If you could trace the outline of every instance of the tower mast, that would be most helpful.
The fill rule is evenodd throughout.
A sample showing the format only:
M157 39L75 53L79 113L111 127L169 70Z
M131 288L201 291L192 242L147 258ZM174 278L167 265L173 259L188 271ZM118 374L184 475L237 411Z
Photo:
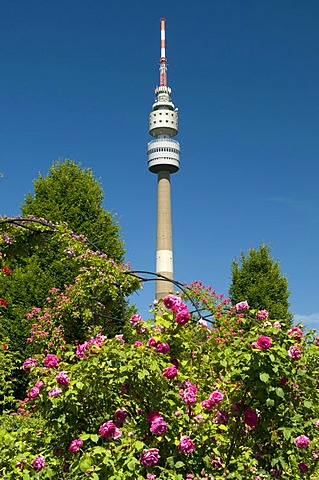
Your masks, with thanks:
M156 254L156 273L164 276L173 281L173 258L172 235L171 200L171 192L170 175L179 170L180 156L180 146L178 142L172 138L178 134L178 114L176 109L170 98L171 90L167 85L166 33L166 20L161 18L160 23L161 39L160 48L161 52L159 69L160 75L160 84L155 90L155 100L149 118L149 133L155 138L148 143L147 151L148 159L148 167L151 172L157 174L158 179L157 202L157 231ZM156 288L155 295L156 299L162 298L168 294L173 290L173 286L172 282L158 278L156 282Z

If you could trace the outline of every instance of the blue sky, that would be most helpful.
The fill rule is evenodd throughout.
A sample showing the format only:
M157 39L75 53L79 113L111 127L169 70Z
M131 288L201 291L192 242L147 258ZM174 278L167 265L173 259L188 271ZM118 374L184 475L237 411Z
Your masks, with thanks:
M291 309L298 319L313 327L319 324L319 226L318 217L319 197L318 182L319 136L319 3L315 0L268 0L164 1L160 2L117 0L0 0L0 170L5 175L0 181L0 214L13 215L20 213L20 205L39 172L46 173L54 160L71 158L91 168L105 191L105 207L118 215L127 249L127 258L136 270L155 271L156 176L147 171L148 116L154 99L154 88L158 83L159 35L159 18L167 18L168 85L172 88L172 99L179 110L181 169L172 179L174 266L176 280L188 282L199 279L222 293L227 293L232 260L239 258L241 252L264 243L270 246L289 282ZM149 284L135 299L144 314L154 295L154 284Z

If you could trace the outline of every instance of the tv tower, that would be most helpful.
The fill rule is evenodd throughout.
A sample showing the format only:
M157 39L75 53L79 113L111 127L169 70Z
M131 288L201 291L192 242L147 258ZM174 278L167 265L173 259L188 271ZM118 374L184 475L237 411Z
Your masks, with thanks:
M171 200L171 196L170 175L179 170L180 157L180 146L178 142L172 138L178 134L178 114L176 109L170 98L171 90L167 85L167 66L165 36L165 29L166 23L165 19L160 19L160 49L161 53L159 70L160 74L160 82L155 91L156 98L149 116L149 133L155 138L148 143L147 151L148 159L148 167L151 172L157 174L158 178L157 217L156 269L156 273L173 280L173 260L172 237ZM158 278L156 282L156 290L155 295L156 299L162 298L171 292L174 288L173 284L169 281Z

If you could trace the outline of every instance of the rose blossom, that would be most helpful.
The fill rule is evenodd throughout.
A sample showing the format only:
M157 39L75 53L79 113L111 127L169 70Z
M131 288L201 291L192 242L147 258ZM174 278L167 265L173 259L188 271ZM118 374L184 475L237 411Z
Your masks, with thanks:
M135 347L138 347L143 346L143 343L140 341L136 341L134 344Z
M249 309L250 308L247 301L245 300L246 301L242 301L236 304L235 307L236 311L244 311Z
M82 439L75 439L71 441L69 448L69 452L74 453L78 452L79 448L83 445L83 443Z
M40 391L41 390L37 387L35 386L31 388L28 394L28 396L30 399L34 399L35 398L39 395Z
M148 342L148 346L151 347L156 347L157 343L156 340L152 337L150 338L149 338Z
M174 295L170 294L163 298L163 300L164 306L168 309L169 309L176 312L177 311L178 311L182 302L180 298Z
M158 418L162 418L162 415L157 411L151 411L148 415L147 419L150 423L157 419Z
M65 386L69 384L69 379L68 375L66 371L61 371L56 377L57 383L61 385Z
M301 329L297 327L292 327L286 334L291 336L298 341L300 341L303 335L303 333Z
M40 455L36 457L35 457L32 463L33 468L38 471L42 470L45 466L45 460L43 456L44 455Z
M191 405L195 405L197 401L196 396L196 395L193 389L189 388L185 389L187 390L182 390L178 393L180 393L180 397L182 398L186 405L191 406Z
M171 365L173 366L167 367L163 370L163 376L166 378L170 379L174 379L177 375L177 369L175 365Z
M144 449L144 450L140 457L140 462L142 466L147 467L153 466L157 464L160 458L159 451L157 448L152 448L148 449Z
M44 359L44 361L43 362L46 368L53 368L57 366L59 362L59 361L56 355L48 354Z
M272 343L271 339L267 336L262 335L258 338L257 342L253 342L252 345L254 347L260 350L265 350L269 349L272 345Z
M274 321L273 327L276 328L281 329L281 325L277 320L275 323Z
M209 399L208 399L201 401L201 405L204 409L208 410L212 410L213 406L213 402Z
M121 424L123 423L127 416L127 412L125 410L121 409L117 409L114 414L114 416L116 420L119 424Z
M298 465L299 468L302 473L307 473L309 469L307 465L308 464L306 464L303 462L299 462Z
M54 398L59 396L62 392L61 388L57 387L54 387L53 389L48 392L48 394L50 397L54 397Z
M229 417L228 416L227 412L226 412L222 410L218 410L217 413L217 423L219 424L226 425L228 422Z
M112 438L116 439L120 437L122 435L122 431L117 428L113 421L109 421L102 424L99 429L99 435L105 438Z
M294 345L296 346L291 346L288 351L288 356L292 358L293 359L299 360L301 357L301 349L300 345Z
M307 448L309 446L310 442L309 438L308 437L304 435L299 435L294 441L294 443L298 448L303 449Z
M215 404L221 402L223 400L224 396L222 393L217 390L210 395L209 400L211 400L213 404Z
M190 316L187 306L186 308L182 310L177 313L175 319L176 323L181 324L179 325L184 325L190 320Z
M265 310L260 310L260 311L255 314L257 315L255 315L257 319L262 320L266 320L264 319L268 318L269 313L268 311L264 309Z
M28 358L23 362L22 369L26 372L30 372L31 367L36 367L37 365L37 360L32 358Z
M149 480L155 480L156 479L156 475L154 474L149 474L148 472L146 479Z
M170 349L170 348L169 344L163 342L159 342L156 347L156 351L159 353L161 353L166 354Z
M244 414L244 420L245 424L252 428L254 428L257 426L258 422L259 421L257 412L251 409L247 409Z
M129 322L133 324L135 324L143 320L142 319L142 318L140 314L135 314L130 318Z
M189 454L192 453L195 447L193 441L187 436L182 436L178 445L178 449L183 453Z
M163 418L161 417L157 417L156 419L151 422L150 432L154 434L155 435L161 435L165 433L167 429L167 424Z

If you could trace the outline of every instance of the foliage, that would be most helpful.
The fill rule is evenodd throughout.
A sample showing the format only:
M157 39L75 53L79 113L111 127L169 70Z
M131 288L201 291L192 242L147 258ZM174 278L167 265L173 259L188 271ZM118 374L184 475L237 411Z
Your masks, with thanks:
M240 262L233 261L232 266L232 282L229 288L229 292L233 305L242 299L246 299L251 307L255 309L260 309L264 308L268 310L272 319L286 319L292 322L292 316L289 312L289 304L288 299L290 294L286 277L281 275L280 266L271 256L269 246L261 245L258 250L251 248L246 255L242 252Z
M125 312L125 298L139 287L137 280L127 274L129 270L125 264L117 265L114 260L103 254L92 250L85 236L75 234L64 224L51 224L41 221L22 222L25 228L21 228L22 221L18 219L3 224L3 233L0 239L0 247L6 257L6 265L10 257L22 255L21 266L14 269L13 274L2 283L2 293L7 303L5 316L2 321L2 329L0 341L9 341L12 351L20 352L20 357L33 351L32 331L41 332L36 341L40 342L56 328L60 336L62 331L66 342L83 339L90 325L103 325L108 334L114 335L122 327L117 318L123 319ZM57 309L49 314L43 305L48 303L50 295L57 297ZM45 257L46 266L44 270L39 269L38 258ZM36 252L34 256L25 260L25 267L22 262L29 250ZM17 388L21 390L21 371L14 374L18 379ZM61 277L56 287L51 283L58 273ZM39 293L37 282L42 282ZM46 290L44 300L44 285L51 290ZM46 284L46 278L50 278L50 283ZM30 297L35 302L30 305ZM29 273L25 276L24 268ZM29 282L25 281L29 275Z
M122 335L106 339L100 327L88 328L85 343L72 346L63 341L69 315L63 315L59 294L51 297L40 317L58 312L53 324L56 328L60 317L63 327L58 337L54 327L45 337L35 333L33 356L24 362L24 369L29 371L30 383L27 396L17 415L24 421L17 430L7 425L0 431L0 444L3 453L0 460L0 470L3 479L91 478L96 479L170 479L181 480L193 478L215 480L230 479L245 480L318 478L318 371L318 341L313 332L304 333L300 328L270 319L266 310L251 309L245 299L232 306L209 288L195 281L188 296L197 302L197 312L204 308L213 316L213 326L209 329L203 320L192 324L192 316L179 296L169 296L159 302L150 321L143 321L139 315L133 315L128 326L136 343L127 343ZM86 282L96 282L86 270L81 278L78 292L82 291L85 300ZM81 318L86 309L81 299L77 308ZM67 290L63 293L72 298L72 294Z

